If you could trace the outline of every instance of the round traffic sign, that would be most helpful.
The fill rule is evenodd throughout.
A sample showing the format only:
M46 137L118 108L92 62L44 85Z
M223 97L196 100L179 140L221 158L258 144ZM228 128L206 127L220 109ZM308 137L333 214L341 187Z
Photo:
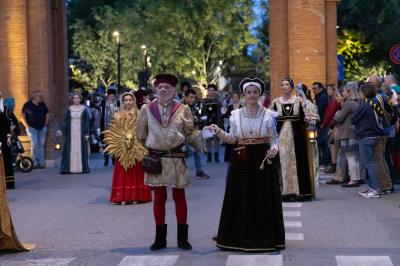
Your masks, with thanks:
M400 44L397 44L393 46L390 51L390 57L393 63L398 64L400 64Z

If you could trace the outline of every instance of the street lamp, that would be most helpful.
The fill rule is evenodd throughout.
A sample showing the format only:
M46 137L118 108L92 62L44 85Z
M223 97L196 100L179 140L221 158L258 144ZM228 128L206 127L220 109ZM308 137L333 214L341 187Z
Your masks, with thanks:
M114 31L112 35L116 39L117 45L117 67L118 85L118 90L120 90L121 80L121 71L120 48L121 47L120 40L120 32L118 31Z
M142 51L143 49L144 63L144 68L143 72L146 74L144 74L145 76L145 86L147 90L148 86L148 76L149 78L148 69L148 52L147 47L144 43L141 47Z
M311 190L313 198L315 198L316 194L316 184L315 186L316 178L316 174L318 170L314 167L313 155L316 149L317 152L318 150L317 146L318 130L316 126L315 127L316 121L312 121L308 127L307 130L307 138L309 141L307 145L308 153L308 159L310 178Z

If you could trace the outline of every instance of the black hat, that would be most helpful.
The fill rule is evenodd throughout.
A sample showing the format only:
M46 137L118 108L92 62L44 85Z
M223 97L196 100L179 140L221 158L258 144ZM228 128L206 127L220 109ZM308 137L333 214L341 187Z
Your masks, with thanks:
M246 88L251 85L255 86L258 88L260 95L262 95L264 91L265 87L265 85L263 81L261 79L257 78L244 78L241 82L239 86L241 92L244 96Z
M112 94L116 95L117 93L117 91L116 90L111 88L112 89L108 89L107 94L108 95Z
M210 89L210 88L215 90L216 92L218 89L217 85L211 83L207 85L207 90Z

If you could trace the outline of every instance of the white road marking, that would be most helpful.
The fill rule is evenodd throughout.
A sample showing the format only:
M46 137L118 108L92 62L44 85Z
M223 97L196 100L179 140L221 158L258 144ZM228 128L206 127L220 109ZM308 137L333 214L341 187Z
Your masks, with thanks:
M335 255L338 266L393 266L393 264L389 256L336 256Z
M283 264L283 259L282 255L229 255L228 258L226 266L257 266L261 265L276 266L282 266Z
M7 263L4 265L21 266L66 266L74 260L76 259L74 258L58 258L56 259L45 259L31 260L17 261L13 261L8 264Z
M176 262L179 257L179 255L164 255L162 256L125 256L122 260L118 265L119 266L173 266Z
M304 239L304 234L302 233L285 233L285 236L286 240L293 241L303 241Z
M283 217L301 217L301 211L283 211Z
M284 224L285 228L302 228L302 222L300 221L286 221L285 219Z
M283 208L300 208L302 207L302 203L298 203L294 202L295 203L287 202L283 202L282 204Z

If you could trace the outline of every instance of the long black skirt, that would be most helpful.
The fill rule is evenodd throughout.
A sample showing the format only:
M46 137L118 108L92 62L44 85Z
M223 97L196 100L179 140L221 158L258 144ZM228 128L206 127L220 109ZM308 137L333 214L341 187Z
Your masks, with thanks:
M243 162L237 163L230 163L229 167L225 194L221 214L217 238L217 247L223 250L235 250L247 252L267 252L285 248L285 234L282 209L282 204L278 169L279 163L275 158L271 164L264 163L264 170L259 169L261 163L264 158L268 146L264 144L246 146L246 158Z

